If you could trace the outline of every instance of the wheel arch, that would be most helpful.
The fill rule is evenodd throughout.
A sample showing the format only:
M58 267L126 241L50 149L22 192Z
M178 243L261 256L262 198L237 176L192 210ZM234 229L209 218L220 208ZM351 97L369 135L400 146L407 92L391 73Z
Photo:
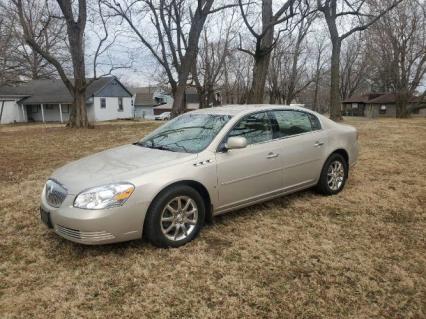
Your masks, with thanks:
M177 181L167 185L158 192L153 199L150 204L147 211L151 211L150 210L153 204L160 195L164 192L171 188L179 185L183 185L188 186L196 190L200 194L203 199L205 206L206 211L205 218L205 222L211 222L213 217L213 210L211 198L209 193L207 189L203 184L198 181L192 180L180 180L182 181Z
M330 157L331 155L336 153L342 156L345 160L348 167L349 169L349 153L343 148L339 148L337 149L330 153L331 154L327 157Z
M342 156L345 159L347 168L346 174L348 177L350 165L349 162L349 154L345 149L341 147L342 148L338 148L329 153L329 154L325 160L322 165L322 169L330 157L334 154L338 154Z

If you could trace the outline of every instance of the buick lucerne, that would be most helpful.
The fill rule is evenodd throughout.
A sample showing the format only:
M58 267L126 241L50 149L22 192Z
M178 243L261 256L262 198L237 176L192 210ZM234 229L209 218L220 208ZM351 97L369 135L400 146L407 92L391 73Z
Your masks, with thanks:
M47 181L42 192L40 212L42 221L56 233L69 240L84 244L103 244L137 239L143 236L158 247L175 247L183 245L196 237L205 222L217 215L314 186L321 193L327 195L337 194L344 188L350 168L356 163L358 152L358 135L356 129L350 126L336 123L321 115L300 107L266 105L241 105L210 108L186 113L168 122L137 142L100 152L70 163L56 170Z

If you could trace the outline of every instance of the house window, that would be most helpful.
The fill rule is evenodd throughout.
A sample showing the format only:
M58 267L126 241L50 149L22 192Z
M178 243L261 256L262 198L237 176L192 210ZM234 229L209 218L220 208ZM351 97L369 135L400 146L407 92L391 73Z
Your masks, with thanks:
M123 111L123 99L124 98L120 97L118 99L118 111Z
M100 107L102 108L106 108L106 98L101 98L100 101Z
M62 113L69 113L69 109L70 105L66 104L61 106L62 108Z
M386 114L386 105L381 105L379 110L379 114Z
M31 113L38 113L39 111L40 106L38 105L32 105L31 108Z
M53 110L54 109L54 105L50 104L47 104L46 106L46 110Z

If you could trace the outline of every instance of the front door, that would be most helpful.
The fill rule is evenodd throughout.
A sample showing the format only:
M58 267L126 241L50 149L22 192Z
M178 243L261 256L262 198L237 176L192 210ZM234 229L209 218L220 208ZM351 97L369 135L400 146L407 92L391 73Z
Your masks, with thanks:
M269 195L280 190L283 186L281 156L282 149L278 141L273 141L273 133L270 119L267 112L258 112L245 117L229 132L228 137L235 136L242 136L246 138L248 142L247 148L230 150L226 152L218 152L216 156L218 179L218 188L219 201L218 210L223 210L244 204Z

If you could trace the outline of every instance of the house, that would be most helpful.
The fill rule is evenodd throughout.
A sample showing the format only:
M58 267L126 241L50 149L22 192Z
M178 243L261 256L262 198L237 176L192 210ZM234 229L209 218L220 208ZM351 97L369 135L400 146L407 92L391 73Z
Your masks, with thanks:
M163 104L172 104L173 98L168 94L159 88L155 87L141 87L137 88L132 88L129 90L133 93L134 117L138 118L153 119L154 117L154 112L153 107Z
M62 81L58 79L51 79L49 80L34 80L23 85L14 87L8 86L0 87L0 123L3 124L19 122L64 122L68 121L70 113L70 109L73 99L71 95ZM86 103L88 118L91 122L129 118L133 118L132 94L127 89L117 78L112 76L100 78L92 82L88 87L86 91Z
M379 117L396 117L396 109L397 93L370 93L368 94L355 96L345 99L342 103L342 109L343 115L350 116L363 116L372 118ZM409 108L413 110L413 114L423 114L423 110L426 106L425 103L421 104L419 97L411 97L409 104Z
M191 87L190 87L185 90L185 95L186 111L190 111L194 110L199 109L200 101L199 96L195 88ZM171 98L168 100L163 104L153 107L153 111L155 116L157 116L163 113L164 112L171 112L173 103L173 98L169 97Z

